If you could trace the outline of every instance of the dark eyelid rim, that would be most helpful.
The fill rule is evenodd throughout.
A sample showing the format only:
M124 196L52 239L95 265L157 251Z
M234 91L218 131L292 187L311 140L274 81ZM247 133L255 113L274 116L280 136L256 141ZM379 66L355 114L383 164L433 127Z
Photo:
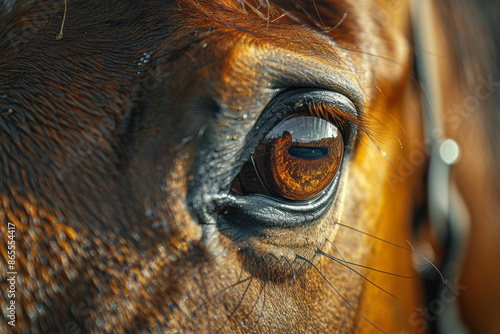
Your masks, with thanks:
M259 114L260 114L250 131L245 134L244 144L238 149L240 158L233 164L234 175L228 175L228 179L236 177L239 171L237 165L241 168L266 134L278 123L286 117L306 111L306 103L314 103L332 106L351 116L356 123L344 118L339 114L338 118L347 120L351 130L348 140L343 141L348 144L344 152L344 159L349 156L353 149L354 138L358 128L358 124L363 122L364 110L364 105L358 101L363 101L358 89L352 83L350 94L346 94L346 89L338 90L333 87L320 87L316 84L309 82L310 85L295 85L274 89L274 95ZM207 189L205 182L198 181L198 186L191 185L188 198L193 214L198 217L200 223L203 224L214 220L222 208L227 205L228 195L225 186L229 191L230 183L219 185L222 192L203 194L203 189ZM286 202L281 203L271 198L269 203L279 204L283 208L287 205L293 205L296 209L288 211L293 217L292 211L301 212L314 220L320 217L323 211L320 204L323 196L319 195L309 201L298 201L293 204ZM322 199L329 203L333 200L334 186L325 188L324 193L329 195ZM296 221L298 217L287 219L285 214L280 220L291 220ZM342 165L337 176L341 175L343 169ZM352 97L358 98L353 102ZM272 222L268 220L267 225ZM299 102L304 104L297 104Z
M306 226L316 224L318 218L324 215L329 209L335 197L338 186L344 167L342 166L335 177L331 184L319 194L310 200L300 201L290 201L258 194L251 194L243 196L239 195L224 195L211 198L216 201L221 209L220 211L224 211L230 208L237 211L241 216L250 217L255 225L271 227L274 226L283 227Z
M354 118L361 120L362 114L360 114L356 106L349 97L344 94L340 92L321 89L316 88L302 87L298 88L291 89L294 91L293 95L298 94L304 94L304 97L300 98L297 102L301 102L303 104L295 106L298 108L307 103L312 103L326 105L338 108L345 111ZM289 91L290 89L286 90Z
M303 113L308 111L308 106L312 104L318 104L327 105L343 111L356 120L363 122L359 117L358 110L354 104L348 97L343 94L338 92L315 88L291 87L281 92L266 106L254 128L259 129L261 134L266 134L280 122L289 117ZM288 200L273 196L271 197L259 194L249 194L244 196L249 199L261 196L261 201L278 204L279 203L283 206L295 207L296 211L306 210L316 206L311 203L318 203L331 187L327 187L324 191L310 199L297 201L298 200ZM338 114L336 116L349 124L350 128L348 133L349 137L344 139L344 157L347 158L352 151L354 143L354 136L357 130L358 124L354 123ZM252 154L256 146L264 137L251 135L252 140L251 151L246 150L242 151ZM269 119L274 120L273 125L267 124ZM246 162L246 154L243 154L244 160ZM342 168L337 172L340 174Z

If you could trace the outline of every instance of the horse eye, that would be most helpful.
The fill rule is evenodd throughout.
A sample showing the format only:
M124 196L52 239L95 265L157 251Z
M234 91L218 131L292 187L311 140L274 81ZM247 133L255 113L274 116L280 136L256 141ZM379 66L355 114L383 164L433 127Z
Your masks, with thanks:
M268 133L232 184L232 191L237 194L257 193L292 200L307 200L317 195L327 187L334 179L342 162L344 147L342 136L337 127L330 122L320 118L309 116L293 116L282 121Z

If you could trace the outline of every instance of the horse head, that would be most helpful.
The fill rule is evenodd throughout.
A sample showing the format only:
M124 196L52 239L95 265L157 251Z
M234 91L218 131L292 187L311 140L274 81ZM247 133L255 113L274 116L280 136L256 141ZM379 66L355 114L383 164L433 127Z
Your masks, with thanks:
M498 251L498 227L492 223L496 216L497 180L493 179L497 160L480 163L478 157L495 157L493 113L476 114L477 109L490 110L497 77L463 43L473 43L475 50L486 50L488 31L478 23L476 35L459 37L449 31L474 14L444 2L416 14L420 6L404 1L282 1L282 0L75 1L7 2L0 10L0 217L2 221L2 280L5 327L23 332L234 332L322 332L327 333L420 332L442 329L443 313L463 319L469 328L482 333L497 331L495 316L479 322L479 314L494 315L500 290L494 288L500 266L478 262L488 252ZM458 205L451 210L438 211L443 198ZM444 220L444 238L434 220ZM431 191L438 183L447 195ZM437 175L435 165L445 165Z

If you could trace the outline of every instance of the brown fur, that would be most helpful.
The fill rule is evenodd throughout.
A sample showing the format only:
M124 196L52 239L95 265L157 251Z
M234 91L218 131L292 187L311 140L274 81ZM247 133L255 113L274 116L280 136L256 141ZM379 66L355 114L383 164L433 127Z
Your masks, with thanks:
M0 8L0 220L16 224L17 316L15 331L46 332L137 332L141 330L167 332L311 332L371 333L379 329L392 332L419 332L422 324L409 321L417 306L424 304L419 280L390 277L352 267L400 298L395 300L342 265L315 253L317 249L338 257L332 241L347 261L409 276L413 275L411 253L334 223L342 223L401 245L412 239L411 224L415 208L424 201L426 162L415 166L413 172L401 182L391 181L403 161L423 143L419 87L412 78L412 55L408 5L395 10L388 1L350 1L122 1L69 1L64 36L59 42L55 37L61 27L63 3L48 1ZM358 134L352 159L346 163L334 204L316 224L285 229L263 228L259 233L235 235L210 222L212 211L196 211L214 193L205 183L216 179L229 186L238 171L224 172L215 166L241 165L249 156L242 156L256 120L274 96L272 89L327 86L327 79L343 75L354 82L364 99L356 104L366 121ZM228 137L219 152L210 150L211 139ZM0 266L1 291L6 290L7 266ZM7 239L2 237L1 254L6 262ZM381 10L391 14L389 20L380 18ZM7 224L1 224L1 235L7 235ZM493 333L495 324L483 327ZM363 314L358 315L342 298ZM466 318L473 325L477 318Z

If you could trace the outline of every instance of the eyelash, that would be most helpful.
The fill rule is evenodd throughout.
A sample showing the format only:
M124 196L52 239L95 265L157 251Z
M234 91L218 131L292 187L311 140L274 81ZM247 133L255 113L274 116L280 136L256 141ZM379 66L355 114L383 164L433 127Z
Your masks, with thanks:
M353 124L357 129L367 133L369 133L368 123L364 114L357 118L349 113L342 110L336 107L324 104L316 103L312 102L307 105L310 115L330 121L333 121L337 124L342 127L347 127ZM340 130L347 130L347 128L344 128Z
M355 129L355 137L351 138L351 133L343 139L346 146L358 141L361 142L363 133L374 146L384 155L380 148L379 141L383 139L383 135L380 133L376 124L380 122L374 116L358 110L358 114L356 117L350 113L331 105L314 102L311 102L307 104L308 111L310 115L330 121L332 121L339 126L339 129L344 135L346 131L351 131ZM399 138L396 139L400 142Z

